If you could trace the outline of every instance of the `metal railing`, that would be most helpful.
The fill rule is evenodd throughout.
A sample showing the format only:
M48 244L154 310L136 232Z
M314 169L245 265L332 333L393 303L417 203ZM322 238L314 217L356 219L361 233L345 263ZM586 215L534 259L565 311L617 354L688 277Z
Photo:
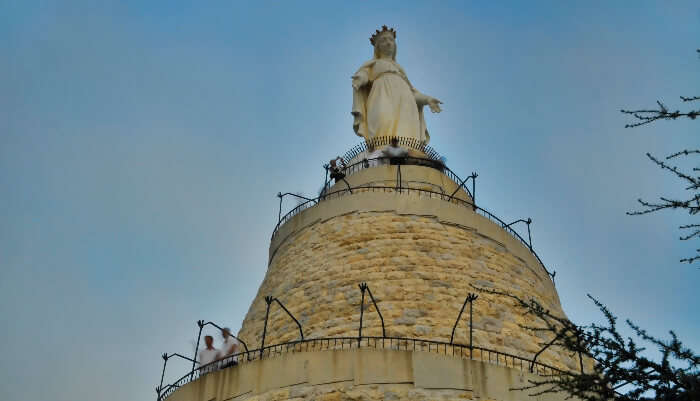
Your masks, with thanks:
M450 169L440 160L407 156L395 158L389 157L365 158L344 167L341 172L346 177L368 168L383 165L414 165L427 167L435 169L445 174L448 178L456 183L459 187L464 189L472 199L474 194L467 188L459 184L465 182L454 172ZM324 186L324 191L328 190L330 182L326 182Z
M383 157L367 158L362 159L346 166L341 172L346 176L348 176L367 168L398 163L402 165L416 165L428 167L441 171L445 171L449 170L453 177L456 177L456 174L447 168L441 161L437 160L407 156L398 158L394 158L386 156L382 156Z
M407 195L411 194L434 199L438 199L449 202L469 208L480 215L499 225L510 234L528 248L552 281L554 276L546 267L532 247L531 242L526 240L511 227L511 223L507 223L487 210L476 205L473 202L443 193L419 188L387 186L355 186L357 187L345 188L322 195L317 198L303 202L280 218L273 232L273 239L280 227L289 220L304 210L312 206L321 201L329 200L339 198L346 195L367 192L381 192Z
M239 364L276 356L284 353L365 348L430 352L483 361L513 368L517 368L541 375L568 374L572 373L538 362L537 358L556 342L557 338L549 342L530 358L524 357L473 345L473 304L478 296L469 292L455 322L449 343L444 341L410 338L386 335L386 330L380 309L366 281L359 284L361 293L359 327L357 336L345 336L304 339L302 325L286 307L276 298L272 296L265 297L268 308L266 313L261 342L259 349L249 350L246 346L245 351L221 359L195 369L196 361L178 354L162 354L164 362L160 385L156 387L159 401L166 397L182 385L211 372ZM299 329L300 339L269 346L265 346L265 339L269 317L269 307L275 301L294 321ZM163 387L163 380L168 359L174 356L193 362L192 370L174 383ZM365 307L365 291L368 295L381 322L382 336L363 336L363 318ZM467 303L469 303L469 344L454 344L454 333ZM199 337L205 321L198 319ZM582 354L579 353L580 368L583 374Z
M329 192L330 184L326 182L320 195L314 198L308 198L293 193L277 194L280 199L280 208L278 216L278 222L273 231L273 237L280 226L300 212L324 200L337 198L340 193L348 193L352 194L353 190L371 187L376 188L383 188L385 187L369 185L354 187L350 186L345 180L346 187L340 190ZM382 165L420 165L430 167L440 171L445 174L458 185L457 190L450 197L451 199L459 189L464 189L469 196L473 201L474 197L473 192L463 185L466 180L461 180L459 176L439 161L424 158L406 157L395 158L389 157L378 157L380 158L364 159L345 167L342 171L344 177L365 169ZM303 201L283 216L281 215L282 201L282 197L286 195L291 195L297 197ZM407 189L400 180L400 174L396 174L398 178L396 186L385 188ZM477 176L474 172L471 177ZM463 202L474 203L466 200ZM444 191L439 193L444 195Z
M446 342L414 338L392 337L362 336L364 337L333 337L308 339L293 341L267 346L233 355L200 367L189 372L173 383L162 388L158 400L162 401L180 387L209 373L232 366L273 357L288 353L334 350L348 350L364 348L411 351L416 352L428 352L486 362L497 365L531 372L543 376L549 376L567 373L553 366L515 355L482 347L457 344Z
M352 148L343 155L344 160L349 161L366 151L369 148L376 148L389 145L394 137L398 141L397 145L404 148L407 148L419 151L425 154L429 159L436 160L440 160L441 156L434 149L423 142L413 138L401 137L384 136L373 138L360 143Z

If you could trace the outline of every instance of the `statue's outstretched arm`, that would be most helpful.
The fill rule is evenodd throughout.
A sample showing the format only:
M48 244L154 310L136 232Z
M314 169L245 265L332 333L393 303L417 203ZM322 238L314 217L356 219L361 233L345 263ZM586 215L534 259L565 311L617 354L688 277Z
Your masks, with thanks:
M441 112L440 104L443 104L440 100L424 94L414 88L413 90L415 99L418 106L420 108L426 105L428 105L430 109L433 113L437 113Z

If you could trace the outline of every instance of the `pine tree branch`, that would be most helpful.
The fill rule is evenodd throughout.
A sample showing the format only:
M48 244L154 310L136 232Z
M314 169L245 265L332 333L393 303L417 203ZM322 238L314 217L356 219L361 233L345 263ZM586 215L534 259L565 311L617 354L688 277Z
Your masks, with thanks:
M694 232L685 236L681 236L680 239L681 240L688 240L693 238L696 237L700 238L700 230L695 230Z
M700 249L698 249L695 251L699 254L693 257L680 259L682 260L679 261L682 263L688 262L686 263L691 264L694 262L698 260L700 260Z
M673 154L666 157L666 160L682 155L686 156L690 154L700 154L700 150L684 150Z
M648 209L638 211L626 212L627 215L640 215L652 213L664 209L687 209L689 214L693 215L698 213L700 210L700 205L696 204L700 201L700 194L697 194L696 196L688 200L683 201L679 200L673 200L662 197L659 198L663 203L653 203L638 199L638 203Z
M696 178L690 176L686 174L681 171L675 166L670 166L659 160L649 153L646 153L647 157L650 159L661 168L673 172L677 176L689 182L692 186L696 186L700 185L700 180Z
M668 109L661 101L657 100L658 109L650 109L630 110L620 109L621 113L627 114L632 116L638 120L638 122L630 124L626 124L624 128L630 128L642 126L658 120L674 120L683 117L689 118L693 120L700 116L700 109L696 110L692 110L685 112L681 112L680 110L670 111ZM694 97L690 98L686 98L680 97L683 99L694 99Z
M595 323L585 326L577 326L565 318L553 314L534 299L527 301L501 290L480 288L471 285L478 291L511 299L522 312L536 317L539 324L520 326L529 327L537 332L550 331L555 338L548 346L558 346L574 354L580 352L595 362L591 372L566 372L536 380L529 380L528 385L515 389L529 392L529 396L539 396L552 393L563 392L569 396L588 401L614 400L631 401L671 400L681 401L700 399L700 357L681 344L674 332L670 332L671 339L667 341L655 338L630 321L625 321L638 338L656 346L662 357L650 360L643 346L639 347L632 338L623 338L617 328L617 318L599 301L588 295L604 316L605 325Z

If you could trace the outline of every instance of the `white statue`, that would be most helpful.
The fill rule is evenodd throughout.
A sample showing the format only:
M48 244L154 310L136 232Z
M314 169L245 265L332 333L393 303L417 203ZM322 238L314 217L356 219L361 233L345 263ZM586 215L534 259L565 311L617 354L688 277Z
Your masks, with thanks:
M413 138L425 143L430 140L423 115L423 106L428 105L433 113L439 113L441 101L421 93L412 86L403 69L395 60L396 56L395 30L383 26L381 31L377 30L370 39L374 49L374 58L363 64L352 77L353 101L352 113L354 117L353 128L356 134L368 140L377 137L404 137Z

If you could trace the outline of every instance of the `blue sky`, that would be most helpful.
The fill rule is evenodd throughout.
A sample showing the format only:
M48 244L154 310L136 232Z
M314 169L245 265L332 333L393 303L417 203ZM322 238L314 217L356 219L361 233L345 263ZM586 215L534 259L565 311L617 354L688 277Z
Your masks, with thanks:
M491 4L464 2L147 2L40 2L0 1L0 212L0 399L102 400L149 399L159 379L163 352L191 352L198 318L223 322L237 331L265 273L269 240L277 215L277 192L296 191L314 195L323 182L323 163L359 142L351 128L350 74L372 55L367 37L383 23L397 28L398 59L417 88L444 101L443 114L426 116L434 148L447 157L449 166L463 176L478 171L477 202L505 220L532 217L533 244L548 267L557 271L556 285L568 316L581 324L600 317L584 294L591 293L619 314L662 336L671 328L696 351L700 349L700 320L697 301L700 271L676 261L694 252L693 244L680 242L677 226L688 221L687 216L672 212L640 217L626 216L637 198L679 193L683 185L646 161L645 151L663 155L697 145L698 121L663 122L630 131L619 109L652 106L658 97L675 106L679 95L699 95L700 4L690 1L664 2L540 2ZM187 365L172 361L169 379L181 375Z

